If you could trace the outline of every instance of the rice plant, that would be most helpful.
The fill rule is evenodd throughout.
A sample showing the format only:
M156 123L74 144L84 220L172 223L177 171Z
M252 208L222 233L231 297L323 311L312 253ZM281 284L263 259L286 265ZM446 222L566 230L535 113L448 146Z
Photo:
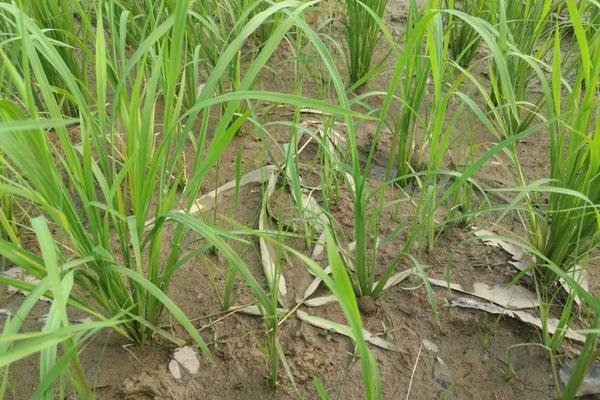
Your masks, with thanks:
M13 316L9 316L3 327L0 349L0 372L4 379L8 379L11 364L28 356L40 353L40 372L38 385L31 398L50 398L63 397L69 390L73 390L78 398L87 399L94 398L93 391L79 359L80 346L102 329L117 326L122 315L115 315L110 319L74 324L69 322L67 306L77 304L71 297L76 269L87 261L82 259L77 259L66 261L60 257L58 247L51 235L46 219L40 216L31 222L42 252L42 258L32 257L32 261L48 274L36 284L0 277L0 283L28 288L29 293ZM42 329L37 332L20 332L22 325L35 305L41 301L42 297L51 298L52 302L47 319ZM0 397L4 397L6 386L2 385L0 389ZM67 388L66 381L71 384L72 389Z
M97 276L88 273L78 276L79 284L88 289L90 293L109 315L117 315L116 307L128 309L127 303L134 303L147 309L133 310L133 314L144 320L152 321L158 312L155 297L149 293L160 289L154 284L150 284L148 291L144 287L148 282L142 273L141 246L138 234L143 228L147 210L141 210L135 215L141 203L146 201L140 181L136 186L133 182L148 154L149 137L142 138L142 125L129 124L128 149L137 156L129 164L137 164L122 171L117 177L115 160L117 148L108 146L114 136L98 135L107 129L105 103L107 87L107 61L103 50L106 46L103 30L97 30L96 47L100 50L96 62L98 66L96 80L99 101L100 115L97 126L93 126L89 107L84 96L78 89L74 76L66 66L60 64L62 59L51 42L45 40L36 25L17 9L11 8L13 15L24 22L20 26L23 39L24 55L26 60L24 73L29 74L29 65L32 74L40 84L46 106L54 116L60 116L60 109L52 96L44 66L39 60L45 57L47 62L58 62L56 68L75 99L83 120L88 119L80 129L82 159L76 149L79 144L72 141L69 131L62 126L57 131L65 161L63 165L55 163L52 156L55 148L48 140L43 131L27 130L23 133L15 132L5 140L3 149L10 164L29 180L28 189L32 200L50 213L71 239L77 253L85 257L94 255L94 262L90 263ZM133 262L136 267L126 270L134 274L129 284L136 294L137 300L133 299L118 270L119 264L114 261L109 244L110 217L92 204L98 197L95 189L89 186L94 183L91 154L93 145L98 152L98 177L106 182L105 193L108 209L117 203L116 198L122 195L118 187L126 177L133 188L129 200L135 213L116 222L119 238L132 242L133 252L126 251L123 255L125 263ZM32 102L28 102L28 115L24 114L17 105L6 99L2 105L3 121L18 123L40 114ZM138 320L125 325L129 335L139 341L146 341L145 325ZM73 200L71 187L75 188L81 199L85 212L81 214ZM154 110L148 105L155 101L152 87L147 98L145 115L146 121ZM149 266L148 277L159 284L157 266ZM46 54L36 48L31 35L37 35L41 43L46 46ZM64 173L73 178L79 176L78 182L67 185L60 176ZM32 99L31 90L24 87L19 95L25 99ZM138 103L134 88L132 102L126 108L133 112ZM155 83L161 67L157 63L153 77ZM103 26L102 12L98 9L98 25ZM16 74L12 78L16 85L22 77ZM138 79L144 76L145 72L142 68L138 73ZM139 145L141 149L140 154L133 150ZM134 289L137 277L140 287ZM172 85L170 92L172 98L175 89ZM21 150L22 146L28 148L30 153ZM172 47L173 52L179 47L179 43ZM178 12L181 18L185 8ZM144 301L143 296L148 296L149 301ZM114 185L111 193L108 185ZM13 186L20 185L14 180ZM120 210L125 205L121 201ZM122 249L130 246L123 244Z
M598 40L597 28L582 16L593 16L594 12L584 13L597 6L593 3L568 1L567 6L578 49L565 55L560 49L567 30L556 25L551 38L540 41L542 31L532 30L538 33L533 44L522 43L523 53L514 46L511 54L522 63L522 67L528 78L510 73L514 83L515 104L525 104L518 98L528 92L526 88L536 77L542 93L535 107L546 111L541 123L530 126L534 116L524 118L525 123L512 131L501 108L509 110L510 106L506 100L496 106L485 94L485 89L480 86L480 91L492 111L487 115L462 93L461 96L491 131L496 131L499 138L506 137L502 142L513 141L506 153L515 165L519 179L525 188L501 189L497 191L515 191L519 193L510 205L515 206L519 200L525 200L525 217L523 221L531 235L531 246L522 244L534 257L534 269L536 288L541 299L540 311L543 327L543 343L554 366L556 353L564 338L564 333L576 318L574 295L596 311L597 305L577 281L582 269L576 265L584 260L598 244L598 198L593 184L599 173L593 160L596 149L597 122L594 116L597 112L597 90L587 90L587 82L594 89L598 84L598 58L593 49ZM499 132L512 132L521 137L540 127L548 129L550 136L550 179L527 184L518 159L516 139ZM596 315L594 310L586 321L590 327L584 351L563 394L564 398L572 398L583 378L584 371L590 364L590 352L594 352L597 330ZM561 328L554 334L549 333L548 321L562 289L557 286L559 280L568 283L568 296L561 309L559 323ZM539 29L548 23L549 6L545 5L542 19L528 21ZM540 61L542 52L546 51L553 46L551 64ZM499 39L507 34L505 16L501 16ZM572 71L577 71L573 80L564 78ZM545 205L541 195L548 195L548 201ZM474 81L473 77L463 69L469 80ZM495 36L494 29L488 26L487 30ZM515 14L522 15L522 11L513 10ZM516 65L507 62L508 69ZM494 69L503 64L495 62ZM506 44L513 46L511 38Z
M351 84L355 84L368 74L371 69L374 53L381 35L381 30L379 24L387 4L387 0L365 0L364 2L359 0L346 0L346 11L345 30L349 53L349 60L348 64L349 72L349 77Z
M391 178L391 169L396 165L395 177L405 177L411 175L415 168L415 164L419 163L422 149L417 149L416 138L418 128L424 129L425 123L420 113L426 96L427 86L431 71L431 64L426 52L424 40L411 48L410 52L411 62L406 64L401 70L402 76L398 85L399 92L398 97L401 109L399 117L393 122L393 132L394 136L386 169L386 179ZM406 31L404 35L407 40L415 35L420 34L414 30L422 17L415 0L411 0L409 5ZM407 183L407 179L402 179L398 183L403 184ZM392 86L388 90L393 90Z
M491 10L490 15L491 20L498 32L498 40L510 77L510 87L506 86L508 82L499 78L498 63L493 63L490 72L490 81L492 89L492 97L496 105L502 105L511 102L510 97L514 97L518 108L512 110L507 108L501 109L502 117L502 134L507 135L516 134L527 128L533 121L539 108L543 106L544 96L536 96L532 93L531 84L538 77L531 67L532 60L538 62L543 59L548 50L548 23L550 14L553 9L552 0L520 2L515 0L499 1L496 8Z
M477 53L481 38L479 34L467 23L450 15L446 18L446 29L449 33L448 49L450 53L449 55L455 62L464 67L468 67L472 62ZM490 7L489 2L482 0L465 0L460 3L460 10L473 17L489 20L489 11ZM447 9L458 9L458 5L455 0L447 0L443 7Z
M532 234L532 242L545 256L567 272L575 270L577 263L587 256L600 242L600 162L600 125L598 118L600 107L597 94L600 77L600 31L598 27L590 24L585 31L580 18L588 7L585 3L578 5L568 0L567 5L578 47L577 56L571 60L577 73L571 85L565 89L561 83L564 70L574 68L562 63L560 47L562 34L559 29L555 29L552 69L552 104L557 120L550 125L551 152L550 157L550 180L549 197L545 218L533 219ZM551 271L545 274L546 283L554 282L557 278ZM589 3L597 8L597 4Z
M384 204L380 195L391 182L387 182L372 192L368 185L368 177L373 164L377 141L385 125L385 117L394 98L395 90L398 86L414 53L414 48L419 46L436 12L432 11L423 16L415 25L411 35L406 37L406 43L399 56L381 108L377 110L379 117L376 121L376 129L373 135L370 150L367 154L365 164L362 163L356 140L356 128L354 123L346 118L345 125L348 131L347 147L341 152L334 153L331 158L340 174L346 188L350 192L354 209L353 239L355 243L355 250L349 261L344 260L347 269L353 269L351 276L354 290L357 296L378 298L383 292L391 278L396 274L400 263L404 259L409 260L423 280L431 303L435 310L431 289L420 264L410 251L410 247L422 232L416 221L402 248L398 250L398 255L379 274L377 270L377 257L380 243L390 239L379 241L379 228L383 214ZM347 107L349 106L340 76L332 73L332 80L341 103ZM329 140L329 135L334 133L325 132L325 140ZM349 165L345 163L350 153ZM388 173L392 168L388 164ZM396 178L400 180L407 176ZM399 229L393 231L398 234Z
M115 315L126 308L129 320L122 325L128 336L139 342L146 342L154 330L153 326L163 308L167 308L199 343L203 343L184 316L166 295L173 274L181 265L181 258L186 250L183 245L186 229L178 225L170 239L170 252L164 264L158 255L166 241L163 225L146 224L153 216L156 220L175 208L189 209L193 204L205 174L217 161L238 128L248 116L235 117L234 113L242 99L234 92L213 100L209 99L248 35L275 12L298 5L293 0L278 4L256 15L223 52L193 107L183 113L181 88L186 77L180 73L184 57L187 2L178 2L173 14L150 34L131 57L119 61L125 68L119 69L109 61L127 54L119 37L106 37L103 30L95 31L97 111L95 115L85 96L79 91L76 79L62 62L56 48L17 7L1 4L20 24L26 63L23 77L15 67L11 78L28 107L27 114L9 99L2 102L1 119L22 132L11 132L1 144L8 165L18 172L18 176L7 184L7 191L46 210L54 222L69 238L71 249L81 256L93 258L86 264L89 269L75 277L77 284L89 293L106 315ZM202 118L201 130L194 139L195 164L183 191L179 193L182 172L178 168L184 146L198 117L208 115L211 105L227 104L210 142L208 138L208 118ZM41 58L57 63L56 68L67 86L81 116L79 120L64 120L48 82ZM281 39L307 4L297 8L268 40L240 84L240 90L249 90L254 79ZM46 124L55 128L61 147L49 142L40 124L28 123L29 119L40 118L29 86L22 84L30 69L39 86L45 105L57 123ZM159 142L152 123L158 102L166 104ZM79 141L75 141L66 125L78 124ZM103 8L97 7L97 26L103 26ZM267 99L271 96L248 92L245 96ZM58 164L52 158L57 148L63 153ZM119 126L127 127L127 137L121 137ZM11 260L16 249L11 248L4 255ZM109 89L113 99L111 107L106 107ZM110 48L116 48L116 54L106 53ZM118 240L115 248L111 241L115 236ZM154 53L155 45L165 43Z

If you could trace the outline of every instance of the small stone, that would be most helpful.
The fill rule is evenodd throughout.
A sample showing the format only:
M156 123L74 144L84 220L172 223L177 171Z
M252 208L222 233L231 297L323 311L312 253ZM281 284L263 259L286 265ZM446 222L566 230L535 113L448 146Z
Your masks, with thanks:
M427 351L436 355L439 353L439 347L434 343L426 339L425 338L422 342L423 346Z
M413 303L406 303L400 302L397 306L402 312L408 316L411 316L414 312L414 308Z
M575 397L592 396L600 394L600 363L596 362L591 365L583 379ZM559 378L563 386L567 384L575 366L571 363L568 363L560 367L559 372Z
M287 356L291 358L295 357L297 353L296 354L296 349L294 347L290 347L283 353Z
M173 353L172 358L184 368L192 375L197 374L200 368L200 363L198 359L197 354L193 346L186 346L176 349Z
M220 358L224 359L226 358L226 354L224 350L220 348L215 348L214 351L215 356L219 357Z
M377 308L375 301L372 297L368 296L363 296L359 298L358 299L358 305L359 309L362 313L366 315L370 315L376 312Z
M170 360L168 367L169 372L173 377L176 381L177 381L181 380L182 376L181 370L178 362L174 360Z

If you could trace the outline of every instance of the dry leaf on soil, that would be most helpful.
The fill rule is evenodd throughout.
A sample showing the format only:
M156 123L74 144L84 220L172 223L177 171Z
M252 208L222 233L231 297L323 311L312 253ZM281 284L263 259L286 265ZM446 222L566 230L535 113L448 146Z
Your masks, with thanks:
M233 311L240 312L240 313L254 316L263 316L263 312L262 311L258 306L254 305L249 305L251 306L246 306L242 307L234 306L229 308L229 311ZM289 310L286 308L277 308L277 313L281 315L286 314Z
M485 303L469 298L458 298L450 301L451 305L463 308L475 309L487 312L491 314L502 315L510 317L536 327L542 330L542 321L537 317L527 312L511 310L504 308L492 303ZM586 340L584 336L570 329L568 329L565 336L570 339L582 343ZM547 322L549 331L552 335L556 332L558 325L558 320L550 317Z
M322 296L308 299L303 302L303 304L309 307L318 307L326 305L335 303L337 302L337 298L332 295L328 295L330 296Z
M497 234L484 229L479 229L474 227L474 235L481 238L484 237L483 242L489 246L501 248L512 257L512 261L508 262L519 271L522 271L527 268L532 264L532 261L528 255L524 253L523 248L499 239ZM587 291L589 291L589 283L587 271L576 265L571 276ZM560 284L566 292L570 292L571 289L567 283L562 279L560 279ZM575 296L575 301L578 306L582 306L582 300L579 296Z
M13 267L1 272L0 273L3 275L11 279L20 280L24 282L33 285L37 285L40 280L31 275L27 274L19 267ZM28 294L27 292L9 285L7 288L9 294L20 294L25 296ZM41 297L40 300L47 302L51 302L51 300L45 297Z
M215 198L235 189L236 185L236 181L232 180L204 195L196 200L189 212L190 216L203 211L207 211L214 207ZM256 169L244 175L240 179L239 186L242 187L251 183L261 184L267 182L274 172L280 169L274 165L267 165ZM145 227L147 229L151 228L154 224L155 219L153 217L145 222ZM178 210L178 212L182 212L185 210Z
M278 295L279 303L284 307L286 307L287 301L287 290L284 276L282 272L277 275L277 267L275 263L275 255L276 253L271 244L263 236L259 236L259 241L261 256L261 262L265 276L270 287L272 287L274 281L277 279L278 289ZM263 232L270 231L269 222L269 218L267 214L267 205L275 189L278 177L274 170L272 171L268 181L267 188L264 194L263 201L259 218L259 231Z
M335 322L316 316L312 316L301 310L297 310L297 315L301 320L310 324L316 327L330 331L333 331L337 333L353 339L352 331L349 326ZM366 342L370 343L386 350L397 352L401 352L401 349L397 346L373 334L368 331L363 329L363 334Z
M459 284L453 283L448 284L447 281L429 278L430 284L434 286L448 288L452 290L467 294L484 299L501 306L505 308L517 310L531 308L539 306L539 302L536 296L524 287L517 285L510 286L506 285L490 285L480 282L473 283L473 289L469 290Z

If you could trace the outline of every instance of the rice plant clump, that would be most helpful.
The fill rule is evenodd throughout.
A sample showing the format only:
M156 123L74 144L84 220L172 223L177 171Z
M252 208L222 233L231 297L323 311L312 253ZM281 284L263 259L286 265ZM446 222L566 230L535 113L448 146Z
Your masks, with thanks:
M346 13L345 30L349 53L349 78L351 83L354 84L358 82L368 74L372 67L373 57L377 47L381 33L379 26L382 17L387 4L387 0L368 0L364 1L354 0L346 0Z

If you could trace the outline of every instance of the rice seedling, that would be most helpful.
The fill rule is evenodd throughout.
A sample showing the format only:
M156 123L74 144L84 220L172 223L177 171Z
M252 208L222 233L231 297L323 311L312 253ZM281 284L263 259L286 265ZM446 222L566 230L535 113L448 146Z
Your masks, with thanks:
M393 277L400 262L404 258L411 260L422 275L431 301L432 292L417 260L409 252L411 245L425 234L424 226L430 227L428 235L432 246L435 227L433 213L437 203L432 195L435 191L435 178L448 142L448 134L452 129L452 123L447 127L443 126L445 109L453 92L443 95L442 90L444 70L440 52L444 42L441 36L441 19L433 4L421 16L414 14L414 24L406 38L406 42L397 60L382 106L378 111L378 117L370 148L363 167L359 156L353 127L347 124L349 140L346 151L351 153L351 165L347 168L342 162L343 158L338 155L333 158L337 160L337 169L343 171L345 182L352 195L354 210L354 238L356 247L352 262L355 271L352 275L355 291L360 296L380 297L389 280ZM377 142L385 125L385 118L403 77L407 77L407 71L413 71L408 65L414 61L415 49L420 49L425 38L430 63L436 63L432 68L435 77L438 109L432 112L430 122L431 133L427 139L433 149L433 153L428 170L431 174L428 192L422 204L430 207L427 212L422 207L416 212L423 220L415 220L410 228L410 233L398 255L384 270L380 277L376 272L379 232L384 206L382 192L391 182L386 182L372 193L368 188L367 181L375 152ZM389 157L386 175L390 176L394 158ZM404 180L415 174L411 173L396 177L392 182ZM369 202L376 200L377 206L368 213ZM423 80L427 79L429 67L424 67ZM412 12L417 13L416 3L412 2ZM398 144L406 139L400 136L394 143ZM369 247L369 242L377 244ZM412 108L407 113L415 112ZM398 234L399 229L393 231ZM406 99L410 96L407 92Z
M376 48L381 34L379 23L382 17L387 4L387 0L368 0L364 1L356 0L346 0L346 11L345 30L349 53L349 60L348 64L349 72L349 77L351 84L355 84L368 74L371 69L373 57Z
M420 214L424 225L428 226L427 233L428 251L433 249L436 225L435 211L437 207L436 199L437 195L437 173L442 167L443 156L447 151L451 133L455 125L456 117L453 118L444 126L449 102L454 95L453 88L444 92L443 83L445 74L444 67L446 63L445 54L443 50L442 25L441 16L437 15L428 27L426 40L427 52L430 60L434 91L431 119L427 128L427 139L430 149L427 172L423 188ZM432 1L432 6L437 5Z
M414 272L422 278L431 305L436 314L436 308L431 288L420 263L410 252L410 247L423 232L416 220L403 246L398 250L397 255L381 272L377 267L377 259L380 244L388 241L398 234L403 225L394 230L390 236L379 240L379 228L385 204L379 196L391 182L386 182L374 190L369 189L368 182L369 171L372 166L376 143L385 123L384 119L391 102L395 98L394 93L413 54L414 47L419 45L435 12L429 12L416 23L413 35L407 36L407 43L399 56L389 89L386 94L382 108L378 110L377 127L372 139L372 146L363 165L356 140L357 127L348 115L343 115L344 126L347 130L346 144L340 143L339 134L335 131L336 121L325 123L322 137L313 137L319 143L324 156L322 160L330 163L337 172L346 190L350 193L354 209L353 239L355 244L353 254L344 257L342 261L351 279L352 286L356 296L378 298L395 278L402 260L406 260L414 266ZM345 92L341 77L331 62L330 56L325 56L323 60L329 71L332 84L336 91L340 104L347 109L355 101L360 102L363 96L350 103ZM327 176L322 174L323 200L327 215L331 200L327 195L334 192L328 185ZM312 32L304 32L321 56L325 54L319 38L313 38ZM295 168L289 171L293 175L298 173ZM350 164L346 164L348 157ZM375 209L370 206L376 204ZM406 274L405 270L399 274Z
M561 85L563 70L569 68L561 63L560 43L562 35L558 29L555 30L552 70L552 106L558 120L550 125L550 183L548 204L545 210L545 217L538 219L532 218L532 243L550 260L567 272L576 270L577 263L587 256L600 242L600 186L597 182L600 178L600 125L597 117L600 110L597 95L598 83L600 79L600 30L591 24L585 32L580 21L581 16L586 7L568 0L567 4L571 21L574 29L580 56L572 60L578 72L571 86L566 88ZM558 279L550 271L544 275L545 284L550 284ZM566 99L562 94L567 90Z
M106 315L114 315L125 307L130 318L123 326L129 337L141 343L149 339L154 325L164 306L188 328L188 332L207 350L184 316L164 294L185 250L182 243L185 233L183 226L177 226L170 240L170 252L164 265L158 255L164 245L165 233L162 225L146 225L152 214L157 219L179 206L189 209L193 204L205 174L216 162L235 132L248 116L233 117L241 99L251 97L280 100L275 94L247 93L241 96L234 92L213 100L209 99L246 38L271 15L287 7L296 7L294 12L266 43L241 82L240 90L249 90L259 71L293 23L293 17L311 4L298 7L295 1L280 2L253 17L220 57L195 105L183 114L181 89L186 78L180 74L185 40L185 21L187 17L187 3L178 2L173 14L153 31L130 58L120 61L125 67L120 71L110 64L110 57L103 49L117 48L114 58L127 54L118 37L112 37L108 47L104 30L96 30L96 64L97 118L52 44L44 38L35 25L15 7L6 4L3 8L25 22L22 26L24 54L38 83L51 116L61 121L56 128L63 156L59 165L53 159L54 147L40 129L28 129L27 118L35 118L39 113L30 101L27 116L12 102L6 100L1 104L4 122L16 124L27 133L10 133L1 145L7 161L26 181L12 180L6 185L9 192L34 203L48 212L54 222L69 237L71 250L84 257L92 257L88 272L76 276L76 282L91 295ZM79 109L81 142L73 142L69 131L63 126L76 122L61 120L59 107L52 96L40 57L46 57L55 62ZM178 193L180 178L177 166L182 156L182 150L198 116L207 116L211 105L225 103L227 107L216 128L212 141L208 141L208 118L203 118L200 131L194 140L195 164L182 193ZM158 101L165 103L161 139L157 141L152 123ZM32 99L32 93L23 83L23 77L17 73L11 76L23 99ZM104 104L111 89L114 104L109 108ZM103 25L103 10L97 8L98 27ZM120 137L118 126L127 127L127 138ZM151 51L160 41L166 41L156 55ZM114 237L119 238L116 248L110 244ZM30 33L37 34L38 42L31 41ZM311 104L310 100L295 99L299 102ZM96 190L94 181L100 185L100 193ZM312 102L315 108L324 103ZM118 79L108 80L114 73ZM43 46L43 53L35 46ZM157 87L163 81L163 90ZM130 92L124 91L130 83ZM61 176L69 177L66 183Z
M449 36L448 45L449 55L453 61L464 67L468 67L472 62L477 53L478 48L481 41L481 36L467 23L450 15L446 19L446 30ZM471 16L487 20L489 20L489 2L482 0L465 0L460 3L460 10ZM458 9L458 5L455 0L447 0L443 7L447 9Z
M79 359L79 348L101 329L116 326L121 315L116 315L110 319L74 324L69 322L67 305L75 305L71 296L76 268L87 261L77 259L66 261L60 260L58 248L51 235L46 221L42 216L32 220L32 226L41 248L42 258L31 256L31 261L46 271L47 275L34 285L25 281L17 282L0 276L1 283L19 286L28 286L29 293L15 314L7 319L3 327L0 349L0 366L4 379L8 379L10 364L38 352L40 356L40 370L39 383L31 398L37 399L63 397L67 391L66 381L70 382L78 397L84 399L94 399L93 391ZM19 332L23 323L34 306L41 300L43 296L53 300L44 327L38 332ZM0 390L0 397L4 395L5 385ZM57 351L62 344L62 352Z
M386 168L386 180L391 178L391 168L396 164L396 177L402 177L410 175L415 170L416 157L422 149L416 149L416 133L418 126L422 128L425 123L419 114L426 96L427 85L431 70L430 60L425 53L425 46L422 41L410 49L412 62L406 64L402 70L402 74L398 97L401 109L399 118L394 121L393 137L390 154ZM415 0L411 0L409 5L407 23L405 35L407 39L417 34L414 29L422 17ZM407 180L402 180L397 183L404 184Z
M515 47L512 54L527 66L538 80L542 89L542 96L538 106L545 103L547 111L542 123L536 126L547 127L550 133L550 179L527 185L519 163L515 144L509 146L508 156L516 166L523 188L497 190L502 191L512 190L519 193L512 202L511 207L524 198L526 215L524 222L531 234L531 247L521 243L534 256L533 269L538 295L541 299L540 312L543 328L543 343L554 366L556 353L564 339L565 330L576 320L574 298L578 297L592 309L596 310L597 305L579 284L580 268L576 267L598 243L598 199L590 183L599 175L596 166L591 160L596 149L595 140L597 128L594 116L597 110L596 90L586 91L586 80L594 88L598 81L598 61L591 49L597 40L597 30L591 24L586 31L582 27L580 12L591 5L583 3L567 2L572 25L578 27L577 45L585 49L573 52L578 56L564 58L560 43L565 34L557 28L552 36L554 46L551 67L539 61L542 50L536 50L538 45L542 49L548 47L548 43L521 44L526 52L518 52ZM597 322L594 312L588 320L587 340L584 349L562 398L573 398L587 368L591 364L589 352L595 348L597 327ZM550 334L548 322L552 315L552 306L562 294L557 285L559 279L566 283L569 294L560 312L559 327L554 334ZM503 131L508 126L500 123L498 127L463 95L461 95L489 129ZM531 131L535 126L522 130L532 122L532 117L524 124L511 132L520 132L519 136ZM524 95L526 85L518 82L514 85L516 96ZM547 23L547 10L541 20L529 21L539 29ZM567 83L565 71L578 71L572 85ZM548 203L544 206L540 194L548 195ZM505 102L497 106L509 110ZM499 38L505 35L500 27ZM496 113L497 108L492 108L492 116ZM551 75L551 82L546 76L546 72ZM495 121L502 121L504 117L500 116ZM517 80L523 78L510 74ZM556 387L560 388L557 378Z
M77 143L72 142L68 131L64 127L57 129L65 159L65 171L52 160L53 147L42 131L29 130L25 133L15 132L4 141L4 149L7 159L20 175L29 179L27 200L32 200L51 214L71 239L77 253L84 257L95 255L94 262L98 276L83 274L77 277L78 283L88 289L97 302L111 315L118 314L117 307L128 309L133 300L118 272L118 265L110 254L109 237L110 221L101 209L91 205L97 198L96 190L92 186L94 181L91 154L93 141L100 156L98 166L101 179L105 179L107 192L117 177L117 186L112 187L113 193L104 192L109 208L120 193L118 186L128 174L133 188L130 200L134 210L148 198L137 197L138 189L143 192L141 184L133 185L134 170L140 171L141 164L149 154L142 154L136 159L132 159L131 164L138 163L118 174L111 177L110 163L116 159L108 157L116 151L107 146L107 136L97 134L106 130L104 101L107 89L105 55L101 50L97 59L97 84L101 117L94 128L90 120L80 129L82 142L83 164L78 156ZM124 231L117 231L121 239L131 240L133 246L132 253L127 252L122 256L126 263L133 262L135 266L131 271L134 275L129 282L137 297L137 306L148 306L147 310L133 310L133 314L144 320L153 320L158 311L155 300L144 301L143 296L154 299L150 293L161 289L152 283L148 289L143 286L149 282L143 276L141 255L142 251L138 233L143 226L147 210L142 210L139 214L124 218L115 224ZM35 46L30 34L41 35L36 25L15 7L10 11L18 18L27 22L20 25L23 38L24 56L31 68L31 72L39 82L47 108L56 116L60 115L59 107L52 96L45 71L40 62L40 54ZM70 89L83 118L90 118L92 113L67 66L59 65L64 82ZM2 106L3 120L7 122L24 121L27 117L14 103L5 100ZM129 335L139 341L146 341L145 324L135 321L125 325ZM133 152L139 143L143 153L147 149L148 141L137 141L134 132L136 126L130 123L129 150ZM40 42L46 46L48 62L61 62L60 55L51 43L41 38ZM71 187L77 188L86 212L82 215L73 201ZM96 45L98 49L105 49L104 31L97 30ZM79 176L81 180L67 185L60 176L64 173L72 177ZM153 110L148 107L150 99L155 100L151 87L144 118L149 119ZM149 278L159 284L155 266L149 266ZM39 114L33 103L29 102L29 117L35 117ZM130 111L139 104L134 87ZM21 97L31 99L31 92L24 88ZM98 12L98 25L103 26L102 12ZM161 68L157 67L153 75L156 82ZM21 150L24 145L31 150L30 155ZM12 78L16 83L22 78L16 74ZM138 80L142 77L145 71L138 71ZM137 278L140 286L134 289ZM91 235L85 231L91 226ZM86 132L99 129L95 134ZM180 44L174 44L174 51ZM171 97L175 88L170 89Z
M548 50L548 23L553 4L552 0L520 2L515 0L499 1L496 8L491 10L490 15L492 24L497 28L499 45L509 74L511 87L506 87L508 81L499 79L498 63L493 63L490 72L490 80L492 91L492 97L496 105L502 105L512 101L508 98L513 96L518 105L518 110L504 108L500 109L503 118L502 125L502 134L507 135L515 134L528 127L531 123L545 100L545 96L536 96L532 91L532 80L539 78L531 67L532 60L539 62L543 59Z
M457 65L458 70L463 72L452 81L448 81L449 72L446 66L451 65L448 61L448 56L445 51L449 37L444 35L441 18L435 11L431 11L431 20L421 35L421 40L425 40L426 53L429 65L427 76L431 78L433 83L433 103L429 114L424 120L424 127L425 131L424 144L429 150L426 169L423 173L424 178L420 203L417 213L420 219L421 226L426 227L424 231L428 251L432 250L437 236L443 231L443 224L436 220L436 213L440 205L450 198L458 196L464 189L463 184L472 185L471 177L476 170L466 171L440 196L437 183L440 174L454 175L453 171L442 171L444 157L449 148L456 121L460 114L456 112L448 116L449 105L454 98L460 99L470 106L475 106L470 98L458 90L463 81L469 76L468 72ZM491 50L493 60L499 65L500 75L504 81L511 81L499 47L493 35L493 28L482 19L451 9L442 11L458 19L476 31L481 38ZM438 4L434 1L428 4L426 10L437 10ZM489 154L486 154L472 165L481 165L480 161ZM418 38L413 31L411 38ZM502 151L503 147L493 150Z

